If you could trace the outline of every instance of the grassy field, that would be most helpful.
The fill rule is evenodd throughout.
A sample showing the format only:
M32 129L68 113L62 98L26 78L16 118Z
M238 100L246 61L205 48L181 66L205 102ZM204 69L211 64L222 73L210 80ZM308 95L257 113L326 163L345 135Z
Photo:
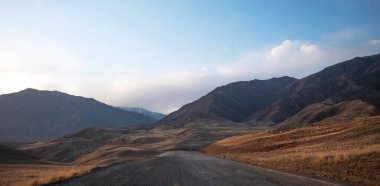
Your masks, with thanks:
M369 117L346 121L331 123L321 123L310 126L292 129L282 130L269 130L251 133L247 135L231 137L217 142L207 147L202 149L203 152L221 157L250 163L279 170L323 178L340 182L346 182L367 185L380 185L380 117Z
M89 166L85 166L53 165L27 165L5 164L0 164L0 185L13 186L32 186L44 184L53 182L75 176L88 172L93 167Z

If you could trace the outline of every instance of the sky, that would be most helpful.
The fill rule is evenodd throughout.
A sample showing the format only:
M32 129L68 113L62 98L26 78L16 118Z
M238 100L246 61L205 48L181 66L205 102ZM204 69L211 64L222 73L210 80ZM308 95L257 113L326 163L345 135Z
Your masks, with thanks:
M321 70L326 67L357 56L364 56L380 53L380 0L261 0L122 0L0 0L0 94L16 92L28 88L34 88L42 90L56 90L79 96L90 97L114 106L138 106L167 114L221 86L232 82L286 76L301 78Z

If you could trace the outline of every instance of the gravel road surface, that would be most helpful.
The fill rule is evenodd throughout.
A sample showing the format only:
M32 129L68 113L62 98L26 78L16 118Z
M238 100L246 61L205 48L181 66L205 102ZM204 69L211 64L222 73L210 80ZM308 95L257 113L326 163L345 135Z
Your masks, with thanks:
M310 186L339 185L301 176L262 168L234 161L219 158L192 151L169 151L153 158L137 161L124 163L101 169L85 175L57 183L51 185L73 185L77 186L84 185L98 186L113 185L126 185L130 186L134 185L171 186L201 186L248 185L256 185L265 186L269 185Z

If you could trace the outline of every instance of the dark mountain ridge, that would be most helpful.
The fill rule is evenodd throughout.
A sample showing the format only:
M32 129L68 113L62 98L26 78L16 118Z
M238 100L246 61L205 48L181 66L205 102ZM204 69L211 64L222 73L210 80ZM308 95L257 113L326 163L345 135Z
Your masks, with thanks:
M296 80L295 78L287 77L282 77L280 78L273 78L269 80L257 80L236 82L223 86L217 88L212 91L198 100L184 106L177 111L170 114L166 117L158 122L158 125L169 123L176 123L176 125L181 123L186 124L187 120L192 118L197 119L201 118L214 120L219 119L227 119L236 122L241 122L252 113L265 106L269 105L282 96L283 92L281 90L284 86Z
M331 107L340 103L344 102L361 101L369 104L361 109L372 105L377 108L373 110L367 115L374 115L378 114L378 108L380 108L380 92L378 87L380 87L380 54L372 56L364 57L357 57L347 61L328 67L321 71L312 75L308 76L290 84L284 89L286 96L277 101L271 105L265 108L260 112L252 114L249 119L258 123L279 123L284 121L291 117L310 105L318 103L328 105ZM311 119L315 122L322 120L330 116L333 116L337 113L329 111L332 113L323 113L327 116Z
M2 140L36 140L45 139L51 137L65 135L89 127L120 127L139 124L151 124L154 120L139 113L130 112L104 104L91 98L85 98L78 96L74 96L56 91L41 91L29 88L19 92L0 96L0 136Z
M268 80L257 80L238 82L216 88L212 91L198 100L195 101L182 107L157 123L156 126L169 126L174 125L177 127L198 118L206 118L212 120L216 119L221 120L248 123L255 126L275 126L280 124L293 125L296 123L312 123L328 119L335 119L345 117L370 116L379 114L380 102L380 54L371 56L357 57L352 59L326 68L319 72L298 80L294 78L288 77L273 78Z

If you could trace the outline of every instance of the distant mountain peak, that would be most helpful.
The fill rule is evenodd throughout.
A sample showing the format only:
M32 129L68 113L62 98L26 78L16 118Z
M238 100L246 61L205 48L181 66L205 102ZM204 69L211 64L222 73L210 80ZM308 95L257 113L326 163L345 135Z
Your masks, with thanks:
M26 89L19 91L22 92L39 92L39 90L32 88L26 88Z
M157 121L165 117L166 115L161 113L155 112L153 112L141 107L118 107L120 108L127 111L134 112L145 115L152 118Z

